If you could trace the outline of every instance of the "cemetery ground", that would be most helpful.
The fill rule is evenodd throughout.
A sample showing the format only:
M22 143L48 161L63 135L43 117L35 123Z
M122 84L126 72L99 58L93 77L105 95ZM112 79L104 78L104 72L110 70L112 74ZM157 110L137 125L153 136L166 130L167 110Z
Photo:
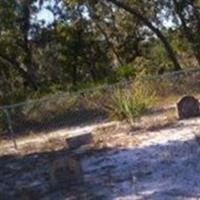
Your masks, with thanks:
M49 200L53 199L64 200L100 199L104 200L155 199L196 199L200 198L200 147L198 137L200 133L200 117L184 120L176 120L174 106L169 106L164 108L154 110L137 122L134 127L130 127L126 122L110 122L103 120L99 120L93 124L86 125L79 127L65 128L44 134L24 136L17 139L18 150L15 150L11 141L2 141L0 149L0 199L4 200L39 199ZM75 153L75 158L69 154L69 150L66 143L66 138L76 134L83 134L91 131L94 141L90 144L79 149ZM69 164L72 168L70 174L67 170Z

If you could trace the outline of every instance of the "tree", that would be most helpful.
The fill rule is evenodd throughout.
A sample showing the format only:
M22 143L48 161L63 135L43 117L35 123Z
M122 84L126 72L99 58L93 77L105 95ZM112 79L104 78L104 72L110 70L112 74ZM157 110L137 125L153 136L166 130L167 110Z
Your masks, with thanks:
M24 84L29 86L36 91L38 87L35 74L35 70L33 66L32 59L31 44L29 39L30 35L29 35L31 28L31 9L33 9L33 5L34 1L17 1L11 0L13 1L1 1L0 8L0 14L3 19L0 38L1 47L6 49L6 51L1 50L0 55L1 62L11 67L15 68L16 71L21 74L24 80ZM4 10L5 7L8 10Z
M192 1L183 1L173 0L174 8L176 13L180 20L183 31L183 33L187 39L190 43L193 50L193 52L200 66L200 41L198 41L196 32L195 34L193 30L192 28L191 30L191 25L194 24L194 21L192 22L193 19L196 18L197 24L200 23L199 16L198 12L194 5L194 2ZM195 25L197 26L195 32L197 31L198 32L200 31L200 27L199 25ZM191 9L187 7L192 6L193 8L191 12ZM188 19L187 20L185 16L187 16ZM191 15L192 13L192 17Z
M130 6L117 0L107 0L107 1L112 3L117 6L125 10L133 15L139 20L145 24L143 25L145 25L160 39L164 46L167 52L169 57L173 63L174 65L174 69L176 70L180 70L181 68L181 67L171 46L167 40L167 39L158 28L151 23L144 15L139 12L138 12L136 8Z
M143 0L103 0L99 1L95 0L9 0L11 1L2 0L0 3L0 14L1 20L0 25L0 84L1 88L0 95L6 96L16 102L15 97L19 100L18 95L22 99L37 95L43 95L60 90L66 90L87 87L90 85L99 84L116 81L129 77L136 76L142 71L149 74L155 74L162 73L167 70L180 70L182 65L187 66L196 65L196 60L194 56L199 60L200 38L199 34L200 28L200 4L199 0L165 0L161 1L153 0L149 1ZM52 17L52 21L39 20L39 15L40 11L47 11L51 13ZM9 96L7 91L10 91L13 95Z

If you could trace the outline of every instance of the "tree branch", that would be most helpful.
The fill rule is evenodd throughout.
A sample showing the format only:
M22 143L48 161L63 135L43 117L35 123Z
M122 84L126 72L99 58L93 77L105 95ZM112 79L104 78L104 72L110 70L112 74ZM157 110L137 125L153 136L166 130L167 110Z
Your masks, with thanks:
M154 32L156 36L160 39L164 46L167 52L169 57L173 63L174 65L174 69L176 70L180 70L181 68L181 67L176 57L175 53L173 49L167 40L167 39L157 27L156 27L146 18L139 12L138 12L136 8L132 7L129 6L125 4L120 1L116 0L107 0L107 1L112 3L120 8L121 8L133 15L145 25L153 32Z

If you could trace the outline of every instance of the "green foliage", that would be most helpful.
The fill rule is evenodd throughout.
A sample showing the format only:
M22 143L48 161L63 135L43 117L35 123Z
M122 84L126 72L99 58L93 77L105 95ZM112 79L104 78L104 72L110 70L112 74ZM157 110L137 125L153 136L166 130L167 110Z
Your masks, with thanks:
M52 93L56 93L62 91L75 91L98 86L102 84L109 84L126 79L133 79L141 75L161 74L166 71L170 71L174 69L167 53L166 48L162 41L157 37L155 32L147 30L144 26L144 22L135 15L125 11L119 7L106 1L102 1L58 0L57 2L46 0L18 1L14 0L2 0L0 3L0 18L1 16L0 28L0 105L10 104L32 98L39 98ZM192 67L196 64L195 59L199 54L200 45L199 32L200 16L198 7L200 1L194 1L189 5L188 1L179 2L179 9L184 15L187 25L190 29L190 33L193 37L189 40L178 18L177 11L174 6L173 1L162 1L126 0L125 4L132 7L146 19L156 27L165 38L168 43L179 57L182 65ZM53 21L45 23L37 17L42 9L47 9L52 15ZM169 18L172 23L168 27L165 25Z
M133 79L136 75L136 70L132 64L129 64L121 66L116 70L116 75L118 80L131 79Z
M138 57L134 60L133 64L135 67L137 71L137 76L141 74L145 75L154 74L156 73L157 67L153 62L153 61L147 58L143 57Z
M116 90L113 95L110 104L106 106L106 109L112 118L116 118L120 120L126 119L127 120L132 124L130 125L134 125L135 120L139 119L148 109L151 105L155 99L155 96L151 94L151 96L142 84L138 81L131 88L121 89L116 89Z

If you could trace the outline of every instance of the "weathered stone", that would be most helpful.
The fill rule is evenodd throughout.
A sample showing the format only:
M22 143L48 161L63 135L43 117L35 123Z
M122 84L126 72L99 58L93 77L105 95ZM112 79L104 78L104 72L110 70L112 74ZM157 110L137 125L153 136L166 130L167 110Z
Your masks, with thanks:
M70 149L73 149L78 148L84 145L87 145L93 142L93 138L92 133L85 133L83 134L71 137L66 139L67 144Z
M185 96L179 100L177 104L177 114L180 120L181 119L185 119L193 117L199 116L200 112L199 103L198 99L197 99L192 96Z
M58 186L59 187L65 186L63 187L74 185L82 182L83 180L83 175L82 171L81 162L79 158L77 156L68 154L64 159L63 157L61 158L55 159L52 163L50 167L50 177L51 185L54 187Z

